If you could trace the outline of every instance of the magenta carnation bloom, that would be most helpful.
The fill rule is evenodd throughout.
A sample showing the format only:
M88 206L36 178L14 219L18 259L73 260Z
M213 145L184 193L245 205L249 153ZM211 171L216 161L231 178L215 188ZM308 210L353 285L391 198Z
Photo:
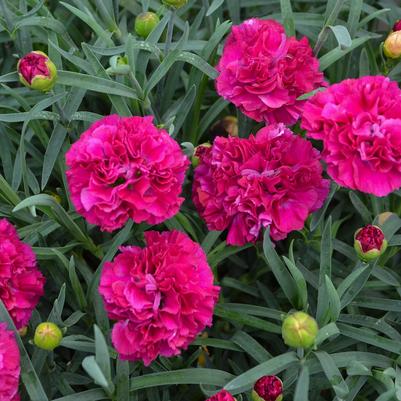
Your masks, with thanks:
M35 255L31 247L20 240L16 231L13 225L5 219L0 219L0 298L4 304L18 329L22 328L28 324L32 313L44 291L43 289L45 280L38 268Z
M7 325L4 323L0 323L0 397L0 401L19 401L20 397L18 391L20 372L20 358L19 349L13 332L7 329Z
M103 231L112 231L121 227L131 218L137 223L144 222L151 224L157 224L175 215L184 199L179 196L181 192L186 170L189 162L177 142L172 139L165 130L159 129L152 124L152 117L121 117L113 115L101 119L92 125L69 150L66 155L66 161L68 168L67 177L73 203L77 211L86 218L89 223L99 225Z
M227 391L223 389L224 390L222 390L206 400L207 401L236 401L236 399Z
M307 140L295 135L282 124L264 127L255 136L251 135L248 139L216 137L212 147L204 150L200 155L200 165L195 169L193 191L193 199L198 211L210 230L223 230L228 228L227 244L240 245L255 241L260 237L261 228L271 226L271 237L276 240L283 239L290 231L302 229L309 214L321 207L328 193L329 181L322 179L322 169L319 159L319 153Z
M239 108L244 114L257 121L263 121L271 123L282 122L286 124L291 124L297 121L301 113L304 102L295 100L300 96L321 86L325 86L323 74L319 70L319 62L314 56L307 38L298 40L294 37L287 38L283 26L274 20L264 20L253 18L233 28L226 42L222 56L217 67L220 74L217 80L217 90L219 94Z
M330 176L339 184L345 187L380 196L384 196L401 186L401 91L396 83L383 76L367 76L357 79L349 79L332 86L325 91L317 94L305 105L302 123L302 127L306 130L309 137L323 141L324 149L322 155L327 164L327 170Z
M212 323L213 310L218 298L219 287L213 285L213 275L202 248L186 235L178 231L160 233L153 231L149 231L144 233L147 246L143 248L134 246L121 248L122 253L111 262L106 263L102 272L99 290L110 318L118 321L114 326L112 336L113 343L121 358L131 360L143 360L147 366L159 355L168 357L177 355L191 343L199 333Z

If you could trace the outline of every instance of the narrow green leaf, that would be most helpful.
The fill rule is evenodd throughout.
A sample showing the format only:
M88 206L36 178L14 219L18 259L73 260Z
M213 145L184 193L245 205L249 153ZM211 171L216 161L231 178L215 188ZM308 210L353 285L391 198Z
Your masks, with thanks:
M197 369L193 368L191 369L173 370L171 371L148 374L136 377L131 381L130 390L135 391L141 389L167 385L190 384L215 385L216 386L223 387L228 381L232 380L234 376L224 371L213 369L205 369L207 368Z
M329 354L323 351L314 352L319 361L327 378L332 386L333 389L338 397L341 398L345 397L349 391L348 387L341 374L335 362Z
M255 317L234 311L231 311L224 308L220 307L220 305L216 305L214 312L215 315L230 321L233 321L250 327L254 327L260 329L264 331L275 333L281 333L281 326L277 325Z
M273 247L272 243L270 239L270 231L267 229L264 234L263 249L267 262L273 273L280 285L284 293L294 307L296 307L297 303L297 286L294 280L288 271Z
M349 53L353 50L370 40L372 38L369 36L362 36L364 37L357 38L352 40L352 44L346 49L336 48L330 51L324 55L319 59L321 71L324 71L333 64L339 60L344 56Z
M89 390L82 392L76 393L59 398L52 400L55 401L96 401L109 399L109 398L104 391L105 390L99 389L91 389L93 390Z
M74 72L64 71L58 71L58 84L62 85L71 86L102 93L115 95L129 98L133 99L137 99L137 95L135 91L131 88L127 86L114 81L89 75Z
M268 360L272 357L270 353L250 335L242 331L237 331L235 335L232 337L232 341L239 346L259 363L262 363Z
M375 264L371 263L369 265L364 267L362 271L358 274L357 270L361 269L358 264L355 271L346 279L341 283L338 289L338 293L340 297L341 301L341 307L342 309L351 303L363 288L365 284L369 278Z
M108 388L108 382L104 374L99 366L96 361L94 356L86 356L82 362L82 366L89 376L93 379L95 383L105 389Z
M370 224L372 221L372 215L371 213L360 198L359 197L354 191L349 191L349 197L355 209L361 216L365 224Z
M349 337L362 342L363 343L369 344L382 349L399 354L401 353L401 344L397 341L396 341L382 337L367 330L350 326L342 323L338 323L338 327L342 335Z
M319 286L318 289L317 318L319 325L325 325L328 321L328 317L327 313L330 309L328 292L328 288L326 284L326 276L330 279L331 275L331 271L332 253L333 250L331 234L332 236L332 220L330 215L327 221L324 228L322 235L320 254Z
M107 344L102 332L101 331L98 326L94 325L95 345L95 358L96 362L104 375L106 379L108 384L108 388L111 393L114 391L114 388L112 380L111 371L110 357Z
M296 386L293 400L296 401L309 401L309 386L310 382L309 371L308 367L304 364L301 368L300 374L298 378Z
M298 292L298 309L306 309L308 301L308 295L306 282L303 275L296 265L296 264L291 261L287 257L283 256L283 259L289 270L297 286Z
M280 0L281 12L285 29L287 36L295 36L295 25L292 8L290 0Z
M347 28L345 26L341 25L337 25L333 26L329 26L329 27L332 31L341 49L345 49L349 48L352 44L352 40Z
M110 46L113 46L114 44L110 37L111 37L111 33L106 31L99 25L95 19L90 13L86 13L71 5L67 3L60 1L60 4L67 8L70 12L77 16L78 18L84 22L95 32L98 37L102 38L102 40Z
M268 375L276 375L281 372L293 365L298 363L298 358L294 352L289 352L273 358L243 373L228 383L223 387L234 395L248 390L252 388L254 384L261 376Z

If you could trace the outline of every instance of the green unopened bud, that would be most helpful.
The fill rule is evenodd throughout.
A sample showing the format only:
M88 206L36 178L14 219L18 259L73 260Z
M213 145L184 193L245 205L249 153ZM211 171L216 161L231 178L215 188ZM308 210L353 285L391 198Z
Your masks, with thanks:
M385 41L383 46L383 50L386 57L393 59L397 59L401 57L401 31L395 31L391 33L390 34Z
M186 5L188 1L189 0L162 0L162 3L167 6L177 9L182 7Z
M32 51L20 59L17 65L18 72L21 83L29 88L41 91L46 92L52 89L56 82L57 76L57 71L56 67L46 54L40 51Z
M383 232L379 226L373 225L368 225L364 227L357 230L354 236L354 247L360 259L366 262L376 259L384 253L386 249L388 244Z
M192 161L192 165L194 168L198 166L200 161L200 156L201 158L202 153L204 153L206 149L210 148L212 145L209 143L207 142L197 146L194 151L191 161Z
M38 325L35 332L34 339L34 344L39 348L50 351L54 350L55 348L59 346L62 340L63 336L62 332L59 327L55 324L51 322L45 322Z
M289 346L296 348L308 348L314 345L317 334L319 329L317 323L314 318L306 313L300 311L289 315L285 319L282 326L282 336L285 343Z
M138 15L135 20L135 30L136 34L140 36L140 37L147 38L154 28L159 24L160 20L157 14L156 14L152 12L145 12Z

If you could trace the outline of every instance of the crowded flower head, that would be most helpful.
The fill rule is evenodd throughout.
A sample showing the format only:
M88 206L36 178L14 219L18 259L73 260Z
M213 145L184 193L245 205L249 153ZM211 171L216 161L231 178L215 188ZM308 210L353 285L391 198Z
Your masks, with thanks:
M276 21L252 18L233 28L225 44L222 56L217 67L219 74L216 85L219 95L230 101L246 115L259 122L293 124L297 121L301 113L304 102L296 99L300 96L322 86L326 86L323 75L319 70L319 62L314 55L306 37L298 40L294 37L286 37L284 27Z
M45 279L38 268L35 254L30 246L19 239L17 232L13 225L7 219L0 219L0 298L12 318L17 329L21 329L28 324L33 310L36 306L44 292L44 287Z
M290 231L302 229L309 214L321 207L328 193L329 181L322 178L322 169L319 152L306 140L294 134L282 124L264 127L255 136L251 135L249 138L217 137L212 146L199 152L200 163L194 172L193 200L200 215L205 221L210 230L228 230L227 244L241 245L258 240L264 228L270 227L271 238L278 240L285 238Z
M137 223L146 222L150 224L156 224L172 217L177 213L184 199L180 195L185 175L189 162L176 141L169 136L167 132L154 126L152 117L122 117L111 115L96 122L72 145L66 156L68 182L73 204L78 212L86 218L89 223L99 225L103 231L113 231L123 226L129 218Z
M367 76L357 79L348 79L338 84L333 85L326 90L315 95L305 104L302 125L310 138L322 140L324 149L322 155L327 165L327 172L339 185L352 189L378 196L385 196L401 186L401 91L396 83L383 76Z
M147 366L159 355L167 357L177 355L191 343L199 333L212 324L213 310L218 298L220 288L213 285L213 274L207 262L206 256L200 245L193 241L184 233L177 231L163 232L147 231L145 234L146 248L134 246L122 248L120 253L112 262L106 263L102 273L99 290L110 318L117 321L113 329L112 337L113 343L121 358L129 360L142 360Z

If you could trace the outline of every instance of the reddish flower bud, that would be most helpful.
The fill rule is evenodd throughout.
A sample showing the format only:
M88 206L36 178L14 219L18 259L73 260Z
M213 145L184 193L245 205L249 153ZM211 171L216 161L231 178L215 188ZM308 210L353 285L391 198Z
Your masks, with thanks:
M136 17L135 22L135 32L140 36L144 38L147 38L154 28L159 24L160 20L157 14L156 14L152 12L143 12Z
M263 376L255 383L254 388L252 392L252 401L281 401L283 398L282 391L283 393L283 386L282 382L278 377L274 376Z
M399 21L396 21L393 27L393 31L400 31L401 29L401 20L397 20Z
M397 31L390 33L390 34L385 41L383 45L383 51L386 57L393 59L397 59L401 57L401 31Z
M209 143L207 142L197 146L194 151L194 153L191 160L192 161L192 165L194 168L198 166L199 164L200 157L203 152L205 152L206 149L211 147L212 145Z
M56 81L57 75L57 70L55 66L45 53L38 51L32 51L20 59L18 63L17 68L19 74L20 82L29 88L46 92L52 89Z
M372 225L368 225L356 231L354 238L354 247L357 253L361 260L366 261L374 260L380 256L384 253L387 247L387 242L384 235L383 231L378 226Z
M209 398L205 401L236 401L236 400L230 393L225 390L221 390L221 391Z

